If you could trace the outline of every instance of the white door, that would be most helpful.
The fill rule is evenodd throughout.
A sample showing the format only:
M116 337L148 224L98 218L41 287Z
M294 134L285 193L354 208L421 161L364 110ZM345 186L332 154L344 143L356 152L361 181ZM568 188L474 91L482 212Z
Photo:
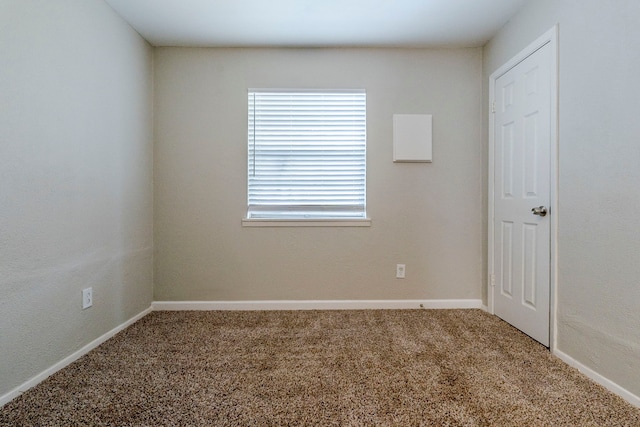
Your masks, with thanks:
M551 47L549 42L495 80L494 155L494 220L493 224L494 240L493 269L495 282L494 293L494 310L495 314L546 346L549 346L550 304L550 221L549 216L554 214L550 207L551 173Z

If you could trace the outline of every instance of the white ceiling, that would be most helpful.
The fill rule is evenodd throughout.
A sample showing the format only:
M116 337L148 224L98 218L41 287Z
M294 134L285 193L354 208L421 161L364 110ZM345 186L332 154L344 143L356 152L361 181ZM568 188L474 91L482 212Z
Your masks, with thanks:
M154 46L279 46L302 47L339 46L467 47L482 46L528 0L104 0Z

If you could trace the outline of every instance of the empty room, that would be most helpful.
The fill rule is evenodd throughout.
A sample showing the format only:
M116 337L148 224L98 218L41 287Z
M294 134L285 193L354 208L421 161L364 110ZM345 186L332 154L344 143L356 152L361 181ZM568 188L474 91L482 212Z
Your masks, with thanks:
M0 0L0 426L112 425L269 425L640 426L640 142L640 2L633 0L46 0Z

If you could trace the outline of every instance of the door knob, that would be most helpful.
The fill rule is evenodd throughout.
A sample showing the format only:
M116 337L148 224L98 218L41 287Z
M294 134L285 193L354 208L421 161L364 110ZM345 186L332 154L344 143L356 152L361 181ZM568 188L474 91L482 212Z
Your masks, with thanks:
M537 215L543 217L547 215L547 208L543 206L538 206L540 207L535 207L531 210L534 215Z

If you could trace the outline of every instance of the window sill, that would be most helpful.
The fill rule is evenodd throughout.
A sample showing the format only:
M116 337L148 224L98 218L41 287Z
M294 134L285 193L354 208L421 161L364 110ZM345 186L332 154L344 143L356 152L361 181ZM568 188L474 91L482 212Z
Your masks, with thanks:
M367 218L361 219L252 219L242 218L242 227L371 227L371 219Z

